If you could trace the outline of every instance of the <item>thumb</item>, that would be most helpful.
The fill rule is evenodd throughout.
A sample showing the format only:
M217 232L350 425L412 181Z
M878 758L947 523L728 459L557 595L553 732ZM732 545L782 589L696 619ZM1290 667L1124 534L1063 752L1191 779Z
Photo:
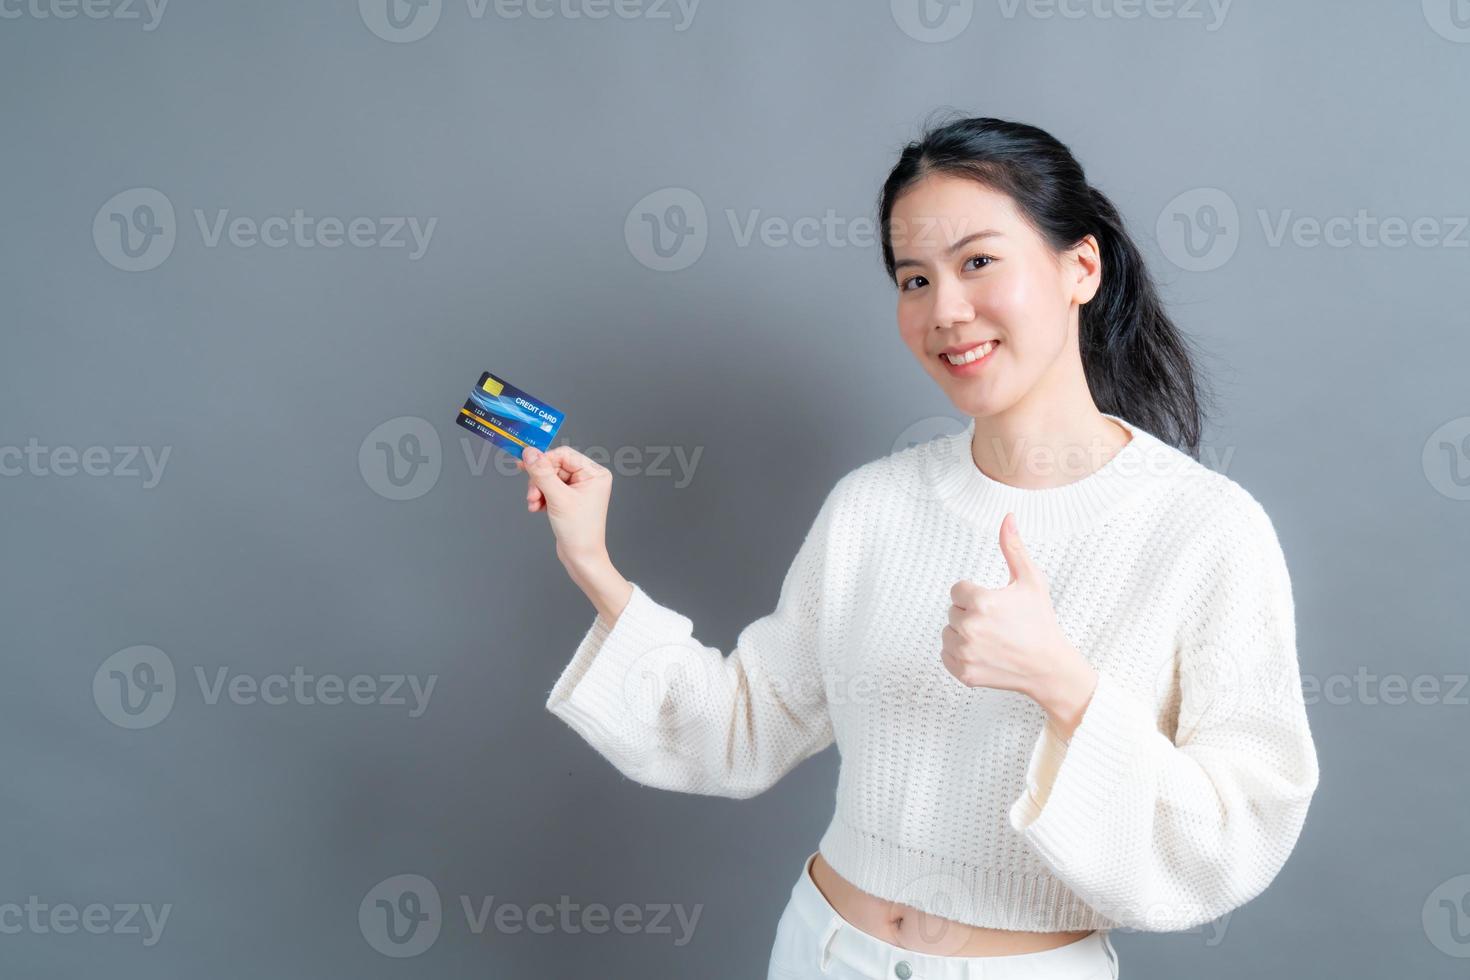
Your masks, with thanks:
M1037 577L1037 570L1021 538L1016 518L1013 512L1007 514L1001 525L1000 532L1000 547L1011 573L1010 584L1020 581L1033 582Z
M567 489L558 472L558 468L546 454L531 446L523 447L521 459L533 484L541 491L548 501L559 500L562 493Z

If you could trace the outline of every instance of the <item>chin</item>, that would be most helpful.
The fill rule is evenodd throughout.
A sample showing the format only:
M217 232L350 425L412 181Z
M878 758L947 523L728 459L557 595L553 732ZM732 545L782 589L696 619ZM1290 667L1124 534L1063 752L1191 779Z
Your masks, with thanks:
M1014 404L1015 400L995 391L993 384L985 385L957 382L953 379L945 379L944 388L956 410L967 416L978 419L998 415L1004 412Z

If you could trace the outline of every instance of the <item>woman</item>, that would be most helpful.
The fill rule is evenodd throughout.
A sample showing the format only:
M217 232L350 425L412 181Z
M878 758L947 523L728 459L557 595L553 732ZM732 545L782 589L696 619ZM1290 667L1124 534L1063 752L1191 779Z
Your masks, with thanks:
M1301 696L1290 577L1271 520L1247 490L1196 461L1201 423L1194 368L1117 213L1062 144L1034 126L974 117L934 128L904 149L879 198L885 266L896 288L899 335L969 425L848 471L827 496L784 579L775 611L743 628L729 657L693 638L691 622L618 574L603 542L611 473L567 446L525 456L530 511L547 511L561 561L599 613L546 704L628 777L655 788L740 798L756 795L835 739L842 757L835 814L816 851L806 859L777 925L769 977L1118 977L1110 929L1175 930L1197 927L1254 898L1273 880L1298 838L1319 773Z

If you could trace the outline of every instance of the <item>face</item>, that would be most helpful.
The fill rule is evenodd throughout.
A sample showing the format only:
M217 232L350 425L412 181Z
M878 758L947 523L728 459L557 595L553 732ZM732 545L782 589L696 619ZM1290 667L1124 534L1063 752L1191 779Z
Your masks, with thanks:
M1076 337L1079 307L1093 297L1101 280L1096 240L1090 235L1073 249L1058 256L1024 219L1008 196L967 178L930 174L901 194L893 206L891 239L896 266L897 320L903 341L957 408L974 418L1004 412L1031 394L1042 396L1064 378L1082 376ZM969 364L954 364L942 355L973 351L983 356Z

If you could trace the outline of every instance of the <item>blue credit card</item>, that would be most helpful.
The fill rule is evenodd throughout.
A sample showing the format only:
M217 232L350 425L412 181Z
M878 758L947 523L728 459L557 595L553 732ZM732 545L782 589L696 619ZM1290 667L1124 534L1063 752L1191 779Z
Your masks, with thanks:
M484 438L517 458L521 457L524 447L530 445L544 452L549 448L565 417L563 413L493 374L484 372L456 417L457 424Z

